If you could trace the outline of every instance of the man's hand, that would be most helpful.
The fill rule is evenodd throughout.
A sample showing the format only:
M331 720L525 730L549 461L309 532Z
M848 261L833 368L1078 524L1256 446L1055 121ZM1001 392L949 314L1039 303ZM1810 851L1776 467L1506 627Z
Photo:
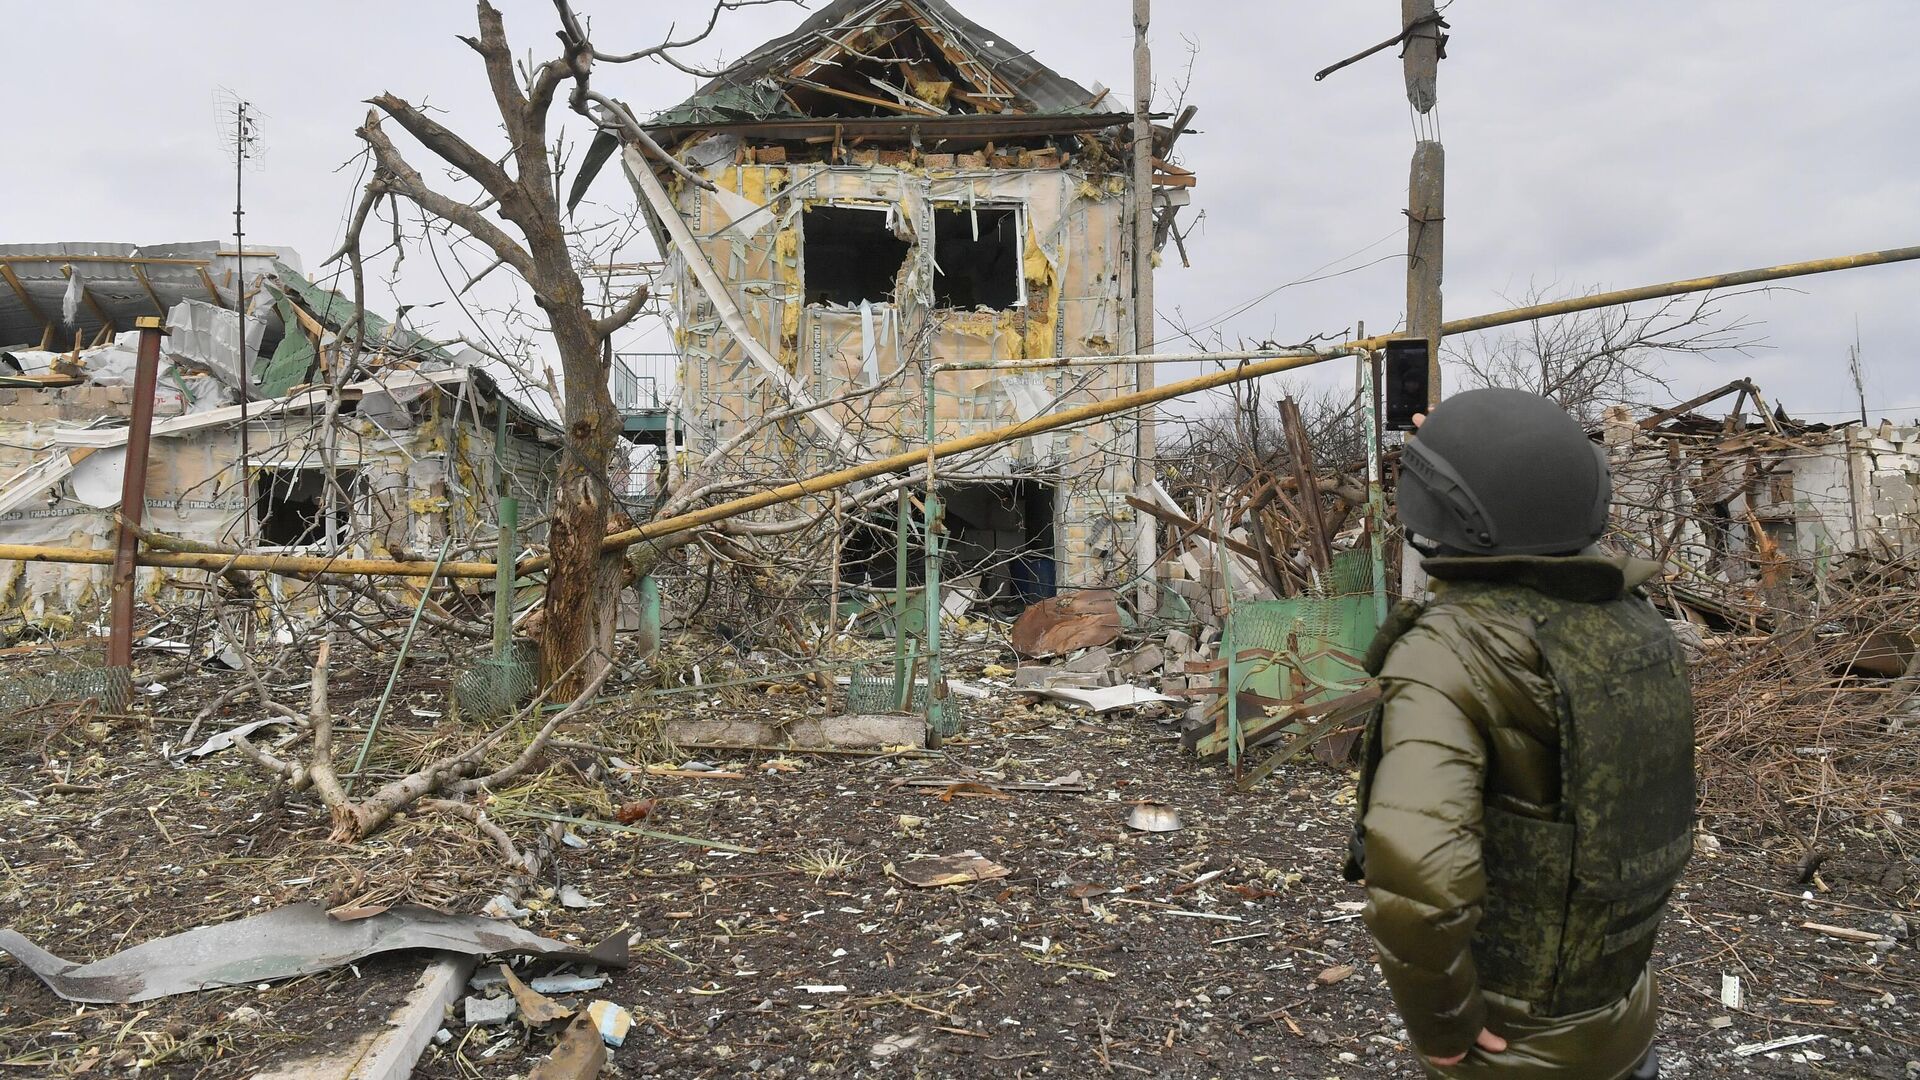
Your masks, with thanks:
M1475 1047L1486 1053L1499 1053L1507 1049L1508 1044L1505 1039L1483 1028L1475 1039ZM1463 1053L1444 1058L1429 1056L1427 1060L1435 1066L1444 1067L1455 1065L1464 1060L1467 1055Z

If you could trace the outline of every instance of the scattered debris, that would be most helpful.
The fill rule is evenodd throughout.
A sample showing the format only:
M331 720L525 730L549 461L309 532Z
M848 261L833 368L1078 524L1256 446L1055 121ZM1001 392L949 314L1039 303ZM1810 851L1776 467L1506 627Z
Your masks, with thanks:
M1010 633L1014 650L1024 657L1041 658L1061 655L1079 649L1110 645L1120 636L1121 622L1117 600L1113 593L1101 589L1065 593L1030 606L1014 623Z
M1122 685L1095 689L1080 689L1064 687L1049 687L1042 692L1048 697L1061 700L1099 714L1156 703L1176 702L1180 699L1158 693L1143 687Z
M58 994L69 1001L129 1003L220 987L258 983L327 971L365 957L403 949L432 949L471 955L502 954L551 956L622 968L626 962L626 939L615 938L590 951L524 931L508 923L476 916L450 915L420 907L399 907L368 918L343 923L329 918L317 904L294 904L254 916L152 940L88 964L77 964L49 954L11 930L0 930L0 949L10 953Z
M888 863L886 869L889 874L919 888L934 888L953 885L961 885L1004 878L1012 874L1009 869L982 857L977 851L967 851L951 856L914 859L897 865Z
M603 1000L596 1000L588 1005L586 1013L605 1045L618 1048L623 1045L632 1026L633 1020L632 1014L622 1006Z
M528 981L527 985L537 992L550 995L585 992L599 989L607 984L608 979L604 976L560 975L550 975L535 978Z
M922 1037L918 1035L904 1034L893 1034L885 1037L875 1042L869 1050L869 1056L876 1061L890 1058L914 1048L920 1044Z
M1825 1038L1825 1034L1817 1033L1783 1037L1763 1042L1741 1044L1733 1049L1733 1054L1738 1057L1751 1057L1813 1042Z
M462 1020L469 1026L495 1026L504 1024L514 1017L518 1006L511 996L487 997L468 997L464 998Z
M1180 815L1172 806L1157 802L1141 802L1134 805L1128 816L1126 823L1129 827L1142 832L1162 833L1178 831L1185 827Z
M514 974L509 966L502 964L498 969L505 981L513 1001L517 1004L520 1021L530 1027L540 1027L555 1021L572 1017L576 1010L562 1005L526 985Z
M600 1075L608 1060L606 1044L595 1020L588 1013L576 1016L563 1032L553 1050L537 1064L529 1075L527 1080L589 1080Z
M1873 944L1892 940L1885 934L1813 922L1801 922L1800 927L1823 935L1861 944Z

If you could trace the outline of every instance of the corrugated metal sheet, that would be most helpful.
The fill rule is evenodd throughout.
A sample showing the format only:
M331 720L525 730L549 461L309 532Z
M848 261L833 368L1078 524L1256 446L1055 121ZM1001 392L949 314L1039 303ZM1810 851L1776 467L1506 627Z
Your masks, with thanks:
M72 348L76 331L89 343L103 327L103 313L119 333L131 330L137 317L164 316L182 300L193 299L233 307L238 295L238 262L219 241L144 246L112 243L0 244L0 263L11 277L0 281L0 346L37 346L51 324L55 348ZM300 258L288 248L250 245L245 268L255 313L266 319L269 345L281 336L280 324L256 286L272 261L250 255L269 251L297 266ZM70 285L69 274L78 279L91 302L78 302L71 322L63 310Z

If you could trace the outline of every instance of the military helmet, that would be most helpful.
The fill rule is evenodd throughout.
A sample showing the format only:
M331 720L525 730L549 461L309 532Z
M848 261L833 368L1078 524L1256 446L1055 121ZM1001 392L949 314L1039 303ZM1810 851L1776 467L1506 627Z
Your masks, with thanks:
M1594 543L1604 532L1611 495L1610 477L1603 453L1564 410L1549 398L1511 389L1482 389L1455 395L1437 406L1403 447L1397 501L1399 519L1409 532L1459 554L1473 555L1544 555L1574 553Z

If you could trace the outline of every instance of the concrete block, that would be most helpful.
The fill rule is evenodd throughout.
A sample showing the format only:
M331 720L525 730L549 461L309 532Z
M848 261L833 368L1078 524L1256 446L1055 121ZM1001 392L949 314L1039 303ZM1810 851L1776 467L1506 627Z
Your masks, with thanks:
M1149 644L1135 651L1127 660L1126 670L1135 677L1161 670L1165 665L1167 657L1165 652L1156 645Z
M1104 672L1111 669L1114 663L1111 651L1104 647L1091 648L1059 665L1062 671L1077 673L1089 673Z
M763 745L876 749L893 746L925 747L927 734L924 719L917 716L889 715L848 715L833 717L799 717L784 725L769 721L746 718L670 721L664 726L667 740L680 747Z

